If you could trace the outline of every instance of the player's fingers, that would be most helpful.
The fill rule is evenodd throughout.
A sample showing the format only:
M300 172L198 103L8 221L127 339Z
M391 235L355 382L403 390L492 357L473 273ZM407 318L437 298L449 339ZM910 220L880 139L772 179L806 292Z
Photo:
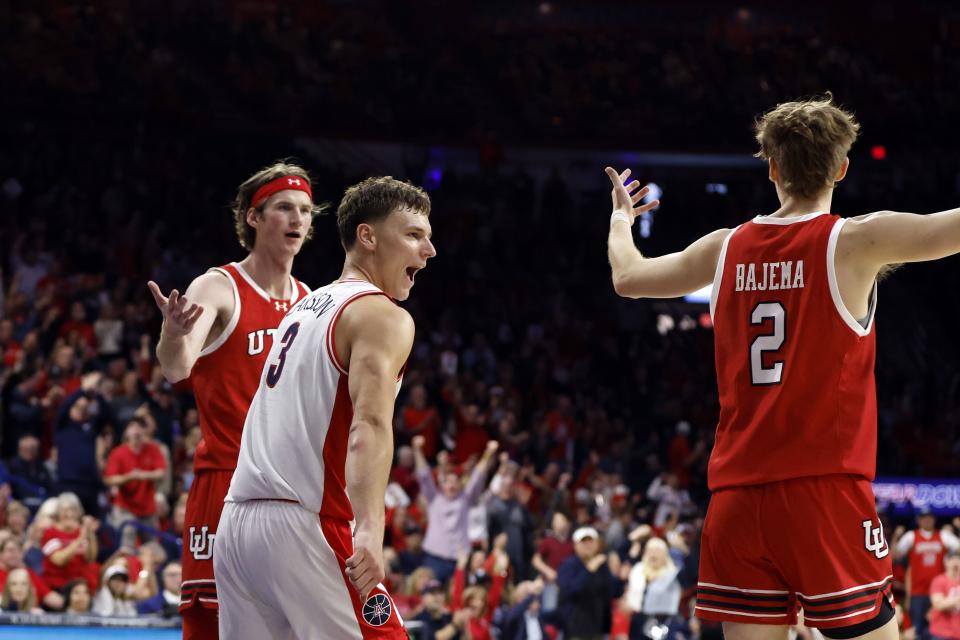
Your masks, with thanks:
M147 286L153 296L158 307L162 309L167 302L167 298L163 295L158 285L153 281L148 281Z
M635 215L640 215L656 208L659 206L660 202L659 200L654 200L650 202L639 207L634 207L633 211Z
M632 174L632 170L628 168L621 173L619 177L620 183L621 185L624 184L628 177Z
M203 312L203 307L198 305L194 304L195 310L188 314L187 320L186 324L192 327L200 317Z
M177 289L173 289L170 294L167 300L168 308L175 308L177 303L180 297L180 295Z
M611 167L605 167L605 172L613 185L616 186L622 184L620 181L618 172Z
M648 186L642 189L635 194L631 198L633 204L635 204L650 194L650 187Z
M640 187L640 183L638 180L634 180L630 182L631 183L625 185L625 189L629 192L631 192L635 190Z

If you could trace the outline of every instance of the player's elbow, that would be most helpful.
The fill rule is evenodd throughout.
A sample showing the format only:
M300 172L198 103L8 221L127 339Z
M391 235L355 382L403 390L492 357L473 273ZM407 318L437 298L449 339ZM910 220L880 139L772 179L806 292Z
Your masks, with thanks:
M190 376L192 369L192 363L188 366L182 365L164 364L161 360L160 364L161 372L164 377L169 383L174 384L186 379Z
M618 296L635 299L642 296L637 291L636 285L633 281L626 273L614 273L612 279L614 291Z
M350 450L364 449L374 443L385 442L385 438L392 440L392 426L389 419L374 414L372 415L356 415L351 425L349 439L349 446Z

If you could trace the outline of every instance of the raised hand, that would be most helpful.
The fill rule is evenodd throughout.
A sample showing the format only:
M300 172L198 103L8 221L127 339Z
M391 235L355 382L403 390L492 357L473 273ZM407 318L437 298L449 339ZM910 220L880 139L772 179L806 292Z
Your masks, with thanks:
M188 303L187 299L179 294L177 290L173 289L168 298L163 295L158 285L154 281L149 281L148 286L163 317L164 329L169 337L178 338L188 334L203 312L203 307L194 303L187 307Z
M619 175L612 167L606 167L606 172L613 186L611 194L613 213L622 212L627 216L630 223L638 216L659 207L660 201L656 200L637 206L650 191L650 186L641 187L640 182L636 180L625 184L631 173L629 168Z

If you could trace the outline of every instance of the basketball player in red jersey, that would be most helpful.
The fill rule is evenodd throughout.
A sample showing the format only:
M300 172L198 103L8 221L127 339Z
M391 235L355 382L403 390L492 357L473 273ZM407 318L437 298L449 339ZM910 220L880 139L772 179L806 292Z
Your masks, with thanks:
M164 318L157 354L164 375L171 383L190 378L196 399L203 438L194 455L195 476L189 492L184 527L183 554L183 578L180 609L183 619L184 639L218 638L217 595L213 572L212 550L224 499L237 462L243 424L273 340L274 331L286 312L310 290L291 276L292 261L310 235L312 219L318 210L313 201L310 178L303 168L279 162L254 174L239 186L233 209L240 244L250 252L242 261L215 268L196 278L182 296L174 289L167 298L153 281L148 285Z
M630 229L634 218L658 203L638 205L647 193L636 180L624 185L631 171L606 170L613 185L613 210L608 246L615 291L621 296L667 298L687 294L711 283L720 417L707 477L713 493L703 530L696 613L699 617L723 622L725 637L734 640L784 640L802 607L806 626L818 627L827 638L895 640L898 634L891 599L891 554L875 509L870 480L874 478L876 450L875 343L874 317L878 274L890 264L933 260L960 252L960 208L930 215L882 212L845 220L829 213L834 187L848 172L848 152L860 128L852 115L833 104L831 95L819 99L781 104L756 121L756 136L782 206L775 212L702 237L682 251L656 258L644 258L634 244Z

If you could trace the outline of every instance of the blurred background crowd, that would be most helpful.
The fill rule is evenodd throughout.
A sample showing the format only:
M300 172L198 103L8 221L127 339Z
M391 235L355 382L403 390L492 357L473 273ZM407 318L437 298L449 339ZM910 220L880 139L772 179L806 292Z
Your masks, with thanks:
M417 321L417 340L396 408L396 458L387 497L389 582L404 618L421 620L436 638L594 637L605 632L616 638L716 637L720 629L691 618L699 533L708 500L705 473L717 417L712 335L706 304L618 300L610 286L605 243L609 202L602 167L512 161L517 145L541 145L550 150L612 149L610 163L629 161L629 150L751 154L751 118L778 101L829 88L858 115L865 131L834 209L848 216L885 208L923 212L958 206L960 170L955 152L960 12L943 2L906 9L894 3L848 4L829 21L801 9L699 7L697 17L666 3L489 3L469 9L438 2L235 3L226 11L178 1L134 10L127 2L73 3L6 3L0 46L5 62L0 183L0 566L3 610L63 611L115 616L176 615L184 503L200 433L190 385L165 383L153 355L161 320L144 283L182 289L206 268L242 258L227 206L242 178L280 157L297 155L313 176L316 199L336 204L345 187L379 170L375 157L350 154L352 139L387 141L407 149L401 177L428 186L437 254L406 305ZM881 285L878 319L879 473L919 477L960 476L960 355L950 319L959 314L960 272L955 259L900 269ZM634 173L660 186L664 201L640 247L652 255L677 250L704 233L774 209L776 200L762 165L717 163L633 166ZM323 286L338 276L343 258L331 216L321 216L293 271L311 287ZM469 165L431 165L438 147L472 155ZM891 547L918 523L887 517ZM344 139L340 154L310 151L314 137ZM898 50L866 27L899 23ZM856 11L864 29L848 30L842 15ZM897 554L901 584L909 553Z

